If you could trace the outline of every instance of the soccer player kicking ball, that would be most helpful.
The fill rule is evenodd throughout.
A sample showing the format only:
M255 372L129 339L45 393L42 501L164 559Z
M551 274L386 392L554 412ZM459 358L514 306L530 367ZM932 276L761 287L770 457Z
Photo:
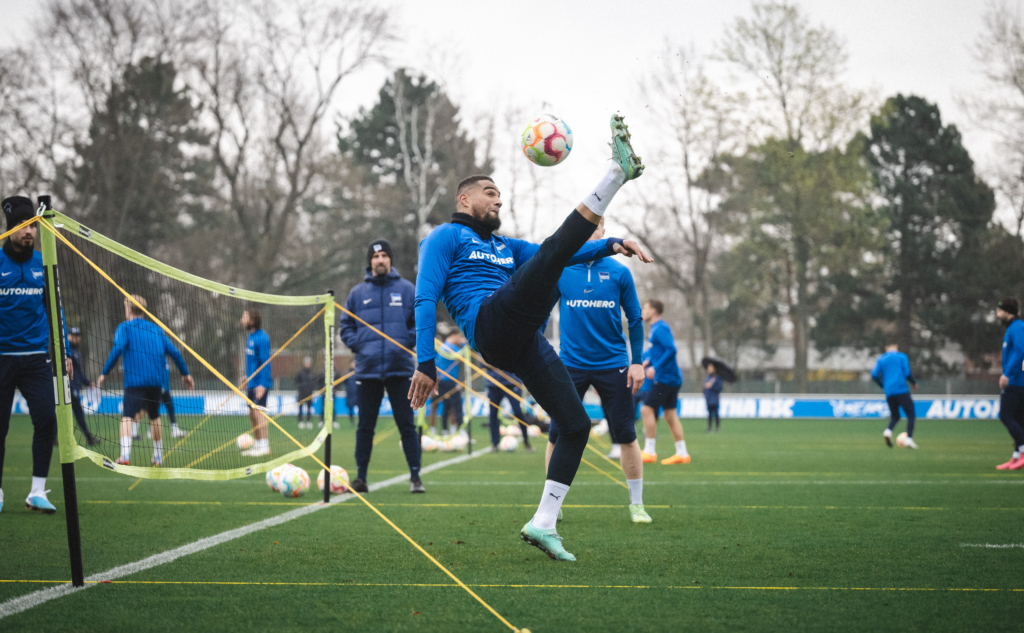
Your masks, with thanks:
M629 509L633 523L649 523L653 521L643 508L643 466L635 429L633 396L644 381L644 369L642 363L644 332L641 310L631 273L627 267L611 258L568 267L558 283L560 324L560 356L581 399L592 384L600 397L612 440L619 449L619 456L629 490ZM549 433L546 460L550 459L559 434L557 422L553 421ZM623 310L627 317L632 363L628 355L622 324ZM603 216L590 240L600 240L605 234Z
M641 454L643 463L653 463L657 461L656 448L656 437L658 410L663 409L666 422L673 437L676 451L674 455L661 461L662 465L681 464L690 464L691 458L687 451L682 428L677 415L678 394L682 385L682 375L677 362L677 351L671 329L662 319L665 304L652 298L643 305L642 314L644 322L650 324L649 340L651 344L650 363L646 370L646 375L653 383L641 409L645 433L645 446Z
M898 345L894 342L889 342L885 348L885 353L879 357L871 374L872 379L884 390L891 415L890 423L882 435L888 447L892 447L892 431L899 421L901 406L907 418L907 439L904 447L915 449L919 448L912 439L916 418L913 402L907 386L908 381L916 391L917 384L911 373L907 355L898 351Z
M500 227L501 196L496 184L489 176L471 176L458 184L453 222L436 227L420 244L416 299L417 355L420 361L408 394L414 409L422 407L430 394L437 393L433 345L436 325L436 303L443 297L444 304L469 341L488 363L518 376L544 410L558 422L559 436L553 450L537 514L521 529L521 538L557 560L575 561L575 557L565 550L555 528L559 511L578 468L589 436L590 420L563 364L539 330L548 318L555 301L558 281L565 267L617 254L636 255L645 263L653 261L636 243L615 238L588 242L614 195L626 181L639 177L644 167L630 146L629 135L620 115L611 118L613 163L595 189L575 209L556 232L539 245L492 234Z

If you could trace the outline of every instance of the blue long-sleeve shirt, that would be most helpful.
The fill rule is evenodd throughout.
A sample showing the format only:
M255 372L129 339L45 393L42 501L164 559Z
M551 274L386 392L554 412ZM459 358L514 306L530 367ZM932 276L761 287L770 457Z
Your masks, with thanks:
M181 354L157 325L142 318L135 318L118 325L114 337L114 344L102 371L102 375L107 375L123 354L124 387L162 387L165 369L165 357L170 357L183 377L189 375L189 370Z
M49 325L45 303L45 277L42 255L37 251L26 253L15 252L8 239L0 252L0 316L0 355L20 355L49 353Z
M539 245L522 240L495 235L484 237L465 224L447 223L434 228L419 244L419 262L415 300L416 344L417 357L420 363L434 359L433 343L436 327L436 304L440 299L475 350L475 321L482 301L510 279L516 269L526 263L539 249ZM570 261L569 265L589 261L612 255L608 239L587 242Z
M1009 385L1013 386L1024 387L1024 370L1022 370L1022 362L1024 362L1024 321L1018 318L1014 318L1007 327L1002 348L1002 372L1009 380Z
M707 374L704 379L704 385L711 380L712 384L710 388L704 386L702 390L706 401L706 404L710 406L716 406L720 404L720 394L723 388L723 383L721 377L715 373L715 375Z
M269 337L264 330L260 329L250 332L246 342L245 365L246 377L251 377L246 386L248 390L261 386L268 390L273 386L271 365L267 362L271 354Z
M887 352L879 357L871 374L872 379L883 388L886 397L904 394L910 392L907 383L916 384L911 372L907 355L899 351Z
M631 273L625 265L610 258L596 261L572 266L565 269L559 281L560 347L559 353L562 361L567 367L597 371L623 367L631 363L623 333L621 314L625 312L628 324L632 364L642 363L644 331L640 305Z
M673 386L682 385L682 374L677 361L677 350L670 326L663 320L659 320L652 325L650 329L649 340L651 344L651 364L655 370L654 382L666 385Z

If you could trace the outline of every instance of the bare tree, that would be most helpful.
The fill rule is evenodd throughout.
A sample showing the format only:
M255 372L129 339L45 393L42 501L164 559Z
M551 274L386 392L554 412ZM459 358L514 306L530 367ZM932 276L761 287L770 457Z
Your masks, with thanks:
M663 54L663 67L641 81L641 92L651 123L665 131L666 144L658 149L658 170L650 174L640 194L642 213L637 220L623 220L628 229L649 247L665 282L685 297L695 317L688 330L690 357L696 370L702 355L710 354L713 340L711 327L710 266L718 241L717 211L720 200L715 174L718 157L737 148L742 139L736 99L727 97L708 77L704 64L693 51L667 46ZM697 355L696 342L698 329L702 354Z

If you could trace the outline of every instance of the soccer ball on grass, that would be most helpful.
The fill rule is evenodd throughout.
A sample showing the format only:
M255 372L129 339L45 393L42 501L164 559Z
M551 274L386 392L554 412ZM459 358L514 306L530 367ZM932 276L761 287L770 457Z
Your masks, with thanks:
M517 437L513 435L507 435L501 439L499 443L499 449L506 452L514 452L518 447L519 441Z
M308 474L304 469L294 466L284 471L280 476L279 485L280 492L285 496L295 498L303 496L309 489L311 481Z
M341 494L348 491L349 478L345 469L337 465L331 465L330 493L335 494ZM323 469L320 469L317 479L317 484L320 491L323 492L325 483L325 473Z
M239 435L236 441L239 450L247 450L253 447L254 443L254 439L252 435L248 433L244 433Z
M896 439L896 443L898 447L905 447L909 435L905 432L903 432L898 435Z

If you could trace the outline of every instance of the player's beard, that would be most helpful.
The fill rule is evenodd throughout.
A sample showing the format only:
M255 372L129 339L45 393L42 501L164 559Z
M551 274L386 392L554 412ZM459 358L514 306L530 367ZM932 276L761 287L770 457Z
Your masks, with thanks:
M491 232L497 231L501 225L501 218L496 214L492 214L486 211L480 221L484 228Z

